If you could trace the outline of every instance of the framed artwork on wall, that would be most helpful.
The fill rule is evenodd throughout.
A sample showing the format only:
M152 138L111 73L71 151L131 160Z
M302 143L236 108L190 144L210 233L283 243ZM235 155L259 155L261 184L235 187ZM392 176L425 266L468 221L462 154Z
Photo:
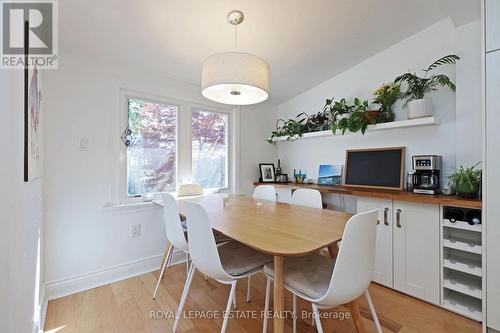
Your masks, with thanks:
M275 182L276 180L275 169L274 164L270 163L260 163L259 166L260 172L261 182Z
M37 67L31 68L28 65L29 51L29 22L26 21L24 27L24 47L25 51L24 86L24 181L26 182L41 177L42 146L41 142L42 138L41 133L41 98L42 98L40 77Z

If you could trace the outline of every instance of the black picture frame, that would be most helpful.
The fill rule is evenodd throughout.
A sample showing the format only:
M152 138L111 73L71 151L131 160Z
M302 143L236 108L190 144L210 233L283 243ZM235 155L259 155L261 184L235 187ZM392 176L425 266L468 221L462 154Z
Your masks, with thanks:
M29 56L29 21L25 21L24 24L24 82L24 169L23 173L24 177L24 182L29 182L29 68L28 64Z
M288 178L288 174L279 174L277 175L276 176L276 183L287 183L289 182Z
M261 163L260 162L259 167L261 182L266 183L272 183L276 182L276 180L275 167L273 163Z

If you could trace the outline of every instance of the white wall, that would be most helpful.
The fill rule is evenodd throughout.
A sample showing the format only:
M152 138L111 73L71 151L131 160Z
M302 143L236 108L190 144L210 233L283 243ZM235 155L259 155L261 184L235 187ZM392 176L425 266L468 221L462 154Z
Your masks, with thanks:
M444 70L458 85L456 95L447 89L441 89L432 96L434 115L442 121L440 126L421 128L408 128L369 132L364 135L358 134L301 140L294 142L282 142L278 144L278 154L289 173L293 172L293 168L306 170L309 178L317 178L319 164L344 164L345 149L392 146L407 146L407 167L411 162L409 156L420 153L438 154L443 156L444 172L446 176L452 173L457 164L477 162L481 159L481 90L480 63L480 27L479 20L456 29L450 19L445 19L372 57L343 73L280 105L279 110L280 117L291 118L303 111L312 114L322 109L326 98L338 97L371 99L371 94L381 83L391 81L398 75L410 70L418 70L425 68L435 60L447 54L456 54L462 57L455 69L449 65ZM396 120L407 119L406 111L399 101L395 106Z
M32 332L35 327L34 319L35 313L35 284L38 243L42 227L42 178L27 183L23 182L23 135L24 131L23 100L23 70L0 70L0 150L2 154L0 168L2 183L0 187L0 209L1 213L0 222L2 229L0 237L0 331L9 333L20 332ZM43 100L42 102L42 118L43 116Z
M197 86L141 73L136 73L128 69L94 61L63 51L60 57L59 69L46 75L47 128L46 133L47 148L46 155L46 183L44 188L46 195L46 251L47 265L46 270L47 292L49 298L55 297L158 268L166 243L166 239L160 209L152 204L141 207L102 208L114 200L114 179L118 170L118 158L114 148L119 137L116 128L118 112L124 112L117 103L119 87L159 96L164 96L198 103L209 104L201 95ZM248 192L261 156L266 160L275 155L275 149L267 145L262 138L268 130L270 113L276 115L276 107L269 104L255 107L246 107L241 112L241 129L235 128L239 143L244 149L240 150L241 162L237 165L239 185L233 186L235 191ZM89 151L78 151L77 146L78 137L89 137ZM142 237L130 239L130 225L140 223ZM260 119L265 119L265 126L260 126Z
M266 142L264 138L268 137L270 132L274 130L277 117L277 107L269 103L262 103L255 105L242 107L240 115L240 152L239 150L241 168L239 174L239 185L238 192L250 195L253 193L254 187L253 182L258 181L260 174L258 166L259 163L277 163L277 147Z

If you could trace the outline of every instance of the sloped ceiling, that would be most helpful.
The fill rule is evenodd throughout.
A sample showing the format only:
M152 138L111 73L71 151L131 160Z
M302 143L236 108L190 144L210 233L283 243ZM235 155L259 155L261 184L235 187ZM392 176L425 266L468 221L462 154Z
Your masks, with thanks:
M244 0L153 0L135 1L113 0L67 0L59 2L60 34L60 48L76 52L107 62L199 85L202 61L213 53L234 50L234 29L226 22L226 14L233 9L241 9L245 15L245 20L238 30L238 50L255 54L267 60L271 69L271 102L279 104L301 93L407 37L446 17L451 17L456 25L461 25L480 18L480 0Z

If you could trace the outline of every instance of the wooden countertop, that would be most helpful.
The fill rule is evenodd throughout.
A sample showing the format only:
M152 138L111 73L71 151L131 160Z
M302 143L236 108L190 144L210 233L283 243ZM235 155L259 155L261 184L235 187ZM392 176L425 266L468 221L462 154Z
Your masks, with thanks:
M458 198L457 196L435 195L415 194L411 192L396 190L362 188L346 186L331 186L312 184L279 183L266 183L254 182L254 186L261 185L273 185L279 188L292 188L290 189L306 188L315 189L323 193L331 193L356 196L388 199L405 201L426 203L471 208L482 209L482 201L478 199L468 199Z

